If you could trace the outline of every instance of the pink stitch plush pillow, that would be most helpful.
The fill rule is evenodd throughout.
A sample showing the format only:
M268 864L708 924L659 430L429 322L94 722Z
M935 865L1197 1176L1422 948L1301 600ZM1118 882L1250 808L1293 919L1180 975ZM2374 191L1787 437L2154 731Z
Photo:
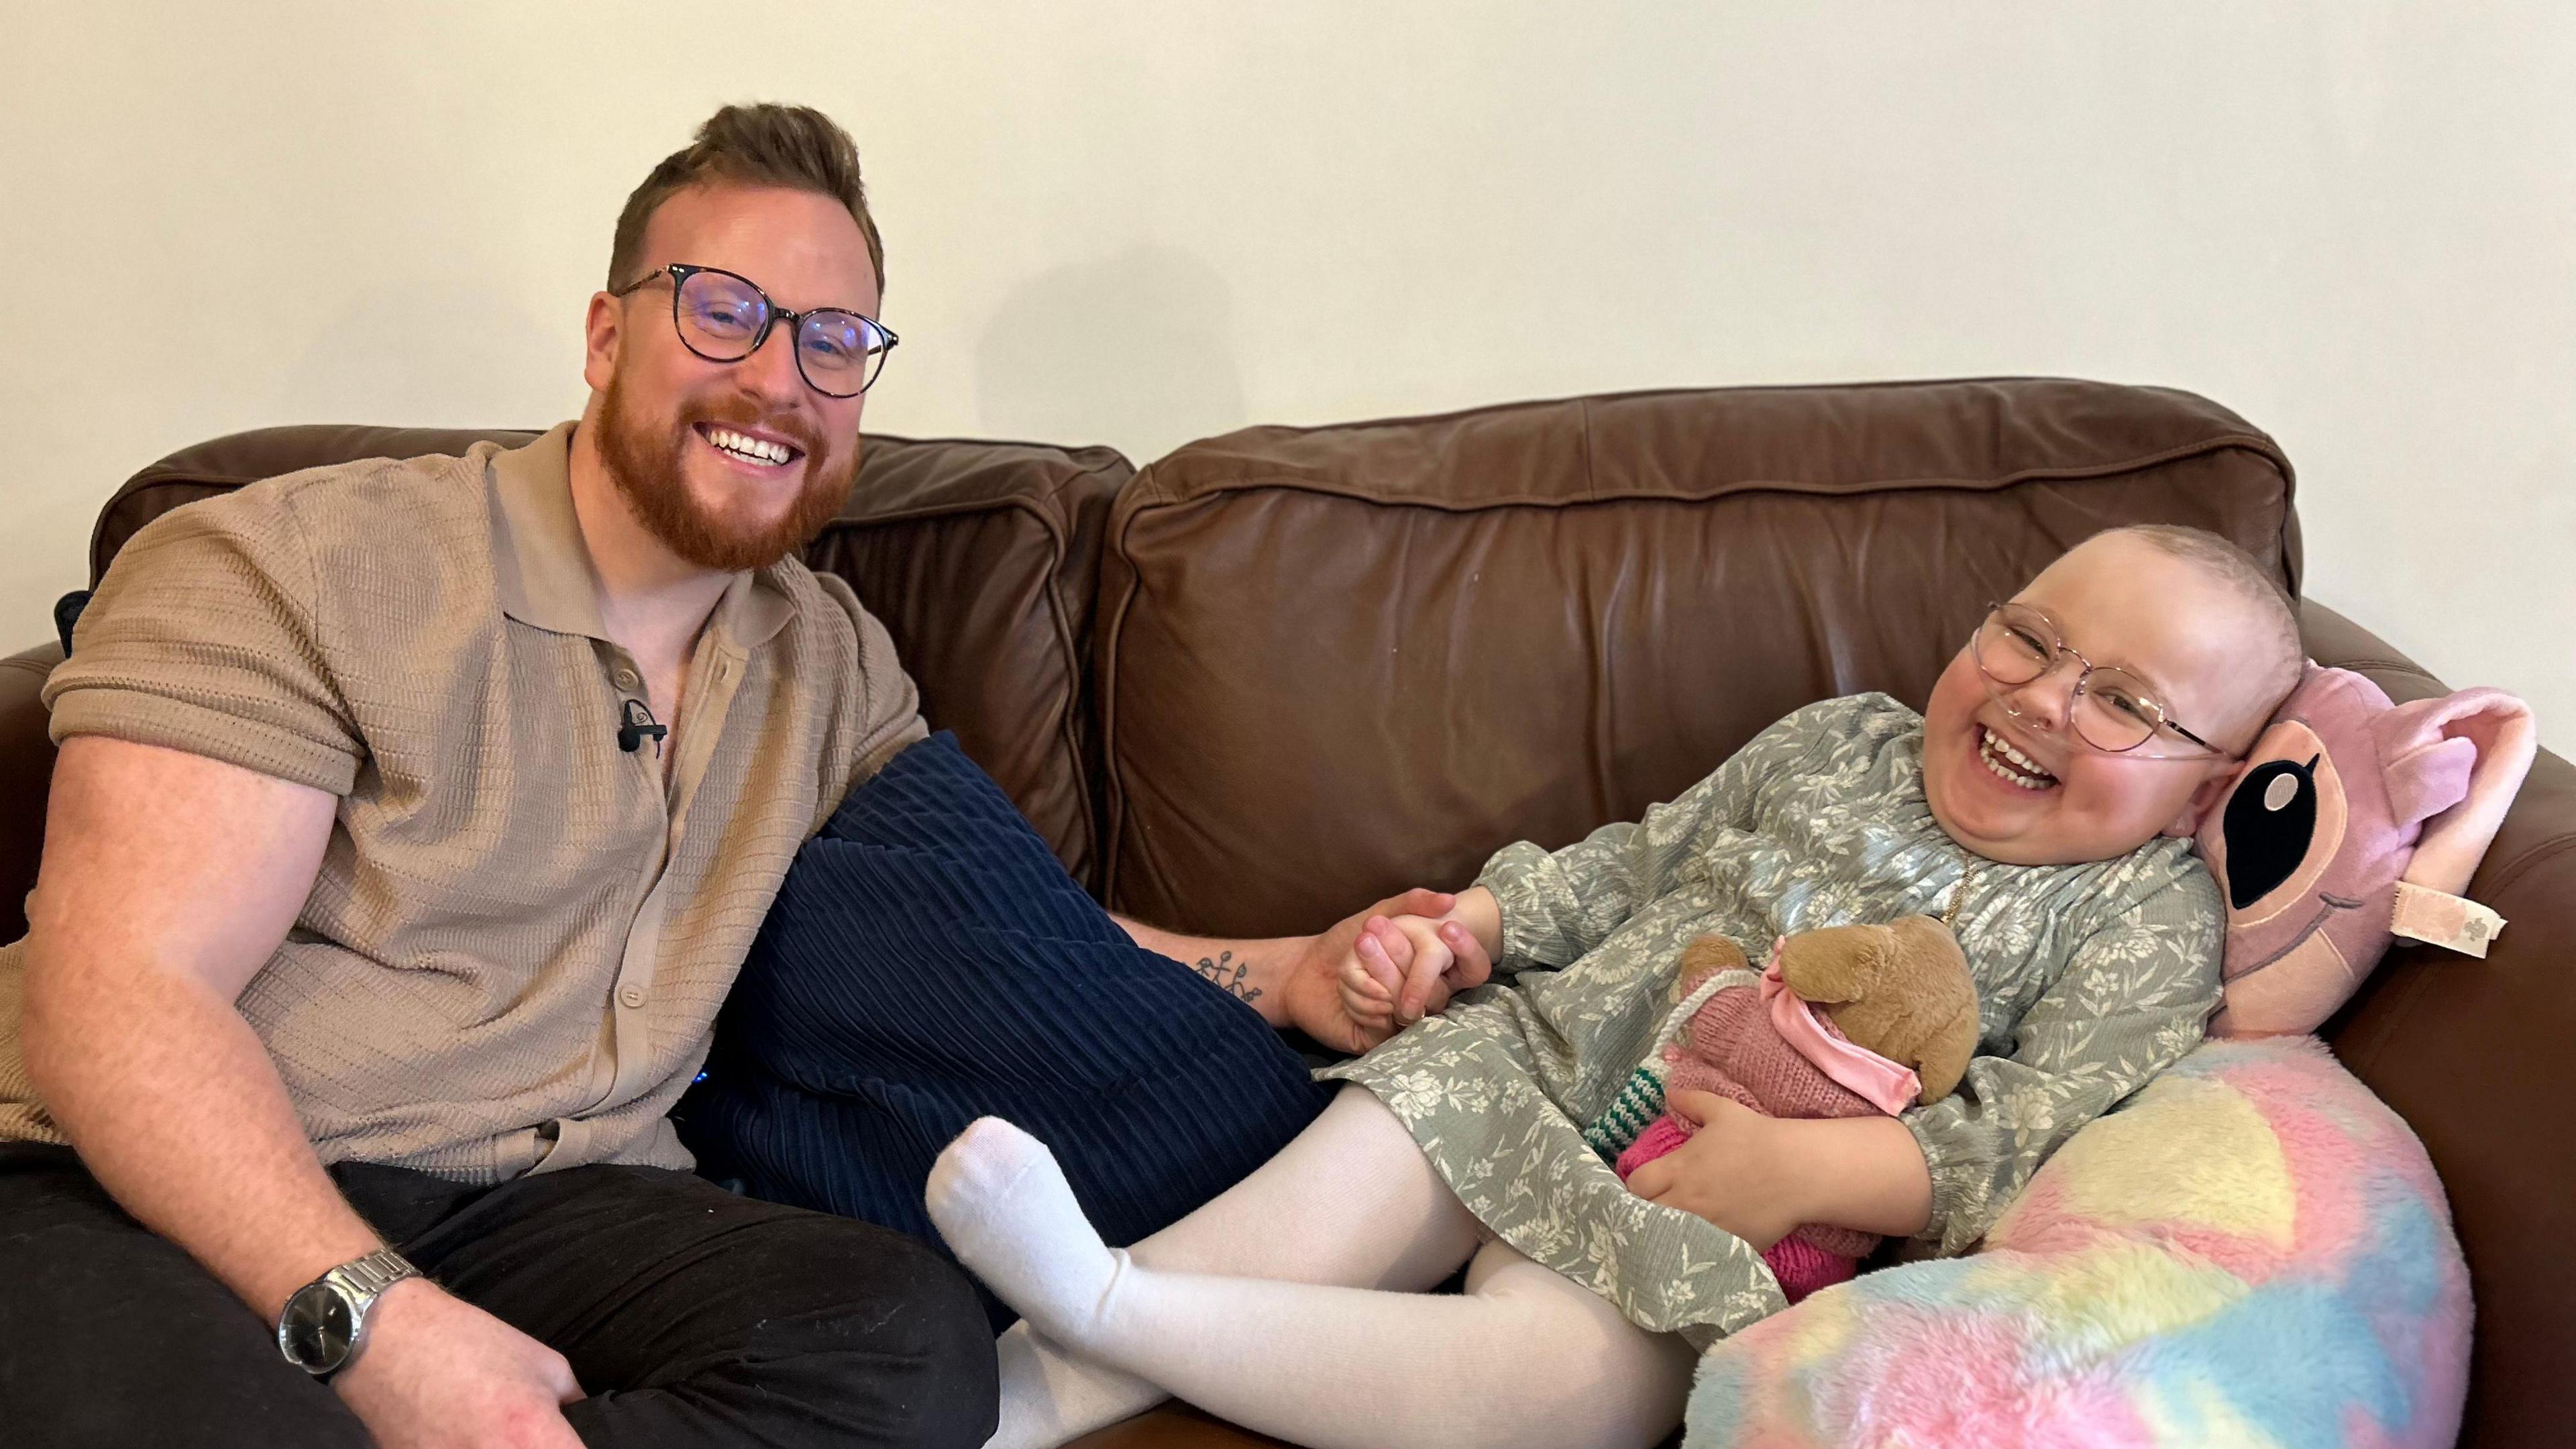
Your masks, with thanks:
M2419 888L2408 909L2450 919L2455 934L2444 942L2481 954L2496 919L2455 899L2465 887L2537 751L2529 706L2500 690L2474 689L2396 707L2372 681L2352 671L2311 667L2250 753L2246 767L2197 834L2200 852L2220 885L2227 912L2224 1005L2209 1027L2214 1036L2257 1036L2311 1032L2356 991L2401 929L2425 939L2442 939L2442 931L2396 917L2400 880Z

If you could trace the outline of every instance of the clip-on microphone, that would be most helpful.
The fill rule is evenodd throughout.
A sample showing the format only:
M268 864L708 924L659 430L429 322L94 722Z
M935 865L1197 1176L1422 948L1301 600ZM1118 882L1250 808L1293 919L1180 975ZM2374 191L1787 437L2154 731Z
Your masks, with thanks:
M617 741L622 751L632 753L637 751L643 738L648 736L654 741L657 755L661 752L662 743L668 728L655 721L647 704L641 699L628 698L623 702L622 713L623 722L617 732Z

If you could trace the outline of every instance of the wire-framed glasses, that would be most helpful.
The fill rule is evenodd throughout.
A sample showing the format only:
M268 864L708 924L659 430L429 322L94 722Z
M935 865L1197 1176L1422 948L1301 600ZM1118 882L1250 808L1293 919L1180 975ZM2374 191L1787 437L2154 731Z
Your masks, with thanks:
M794 340L794 358L801 377L817 391L837 399L858 396L873 385L898 337L874 319L847 309L825 308L799 313L777 307L757 284L723 269L672 263L611 292L621 298L667 276L673 284L672 320L683 344L694 354L710 362L735 363L751 356L781 322Z
M2120 668L2098 666L2065 644L2053 619L2037 607L2016 602L1993 604L1973 639L1974 660L2000 703L2018 715L1998 689L2019 688L2055 671L2063 658L2073 657L2080 667L2069 699L2069 718L2078 737L2086 744L2105 753L2123 754L2137 749L2166 729L2215 756L2227 754L2172 719L2162 704L2138 677ZM2184 758L2162 755L2144 758Z

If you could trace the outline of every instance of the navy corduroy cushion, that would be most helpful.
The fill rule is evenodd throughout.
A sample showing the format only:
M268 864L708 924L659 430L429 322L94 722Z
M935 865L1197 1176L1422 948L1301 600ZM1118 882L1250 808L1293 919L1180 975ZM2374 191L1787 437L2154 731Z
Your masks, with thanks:
M674 1115L703 1172L757 1197L848 1215L937 1241L921 1199L935 1154L974 1118L990 1114L1015 1122L1052 1147L1085 1209L1112 1245L1135 1241L1207 1201L1274 1154L1318 1114L1331 1092L1255 1012L1184 965L1140 948L1072 879L998 786L943 732L906 750L849 795L824 830L800 850L723 1011L707 1073Z

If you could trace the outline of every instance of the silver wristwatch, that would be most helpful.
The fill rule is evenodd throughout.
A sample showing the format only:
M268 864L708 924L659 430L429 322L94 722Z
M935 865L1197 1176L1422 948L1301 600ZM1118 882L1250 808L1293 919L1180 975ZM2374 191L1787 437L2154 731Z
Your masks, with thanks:
M284 1357L319 1380L326 1380L355 1363L365 1346L370 1312L377 1300L395 1283L420 1275L416 1268L391 1248L383 1248L332 1269L300 1289L288 1299L276 1327L277 1343Z

